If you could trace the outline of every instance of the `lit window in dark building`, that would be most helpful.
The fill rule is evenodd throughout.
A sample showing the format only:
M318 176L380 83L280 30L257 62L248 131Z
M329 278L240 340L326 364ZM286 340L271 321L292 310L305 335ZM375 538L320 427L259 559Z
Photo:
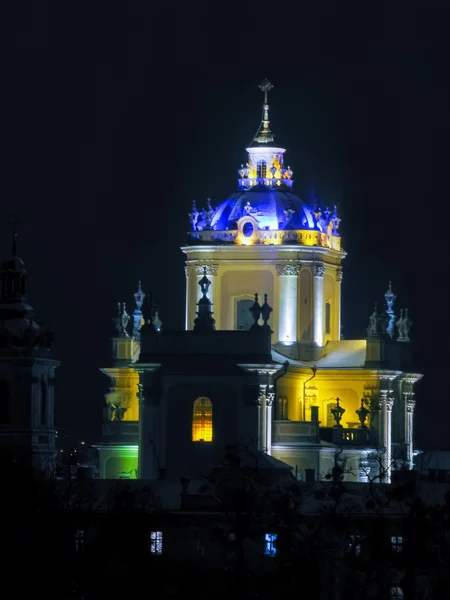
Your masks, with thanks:
M74 539L75 545L75 549L78 553L79 552L83 551L85 546L85 532L83 529L79 529L75 532Z
M150 531L149 538L149 545L150 553L156 555L161 555L163 546L163 535L161 531Z
M265 179L267 174L267 163L265 160L261 159L257 161L257 178L260 179Z
M195 400L193 410L192 435L192 441L197 442L212 442L213 435L212 406L211 400L205 397L200 397Z
M265 555L270 556L272 557L276 555L277 550L275 545L277 537L277 534L266 533L265 536Z
M403 537L393 536L392 535L391 540L392 550L395 552L402 552L403 550Z

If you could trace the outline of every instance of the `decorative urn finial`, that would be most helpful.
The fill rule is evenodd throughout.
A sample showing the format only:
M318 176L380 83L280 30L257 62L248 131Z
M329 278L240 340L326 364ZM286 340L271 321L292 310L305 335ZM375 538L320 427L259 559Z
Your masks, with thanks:
M142 289L141 285L141 281L138 281L138 287L137 292L134 293L136 308L139 311L141 311L142 305L145 298L145 294Z
M261 318L263 319L263 323L262 327L270 330L270 326L268 325L268 321L273 310L269 305L267 301L268 295L264 293L264 303L261 308Z
M260 318L261 314L261 307L258 300L258 295L259 294L255 293L255 299L253 304L249 309L252 315L254 322L250 328L252 330L259 329L260 326L259 326L258 322Z
M330 409L330 413L331 412L336 423L337 424L333 427L342 428L342 426L340 423L343 415L346 411L345 409L340 406L340 399L336 397L336 406Z
M409 334L412 323L408 315L408 309L402 310L401 308L400 312L400 316L396 323L398 331L397 341L404 342L410 342Z
M114 324L117 337L129 337L127 332L127 328L130 317L126 311L126 304L123 302L117 302L117 310L116 315L113 319Z
M360 427L366 429L367 427L365 424L366 418L370 411L365 407L364 403L364 399L361 399L361 403L360 408L355 411L360 421Z
M212 304L207 295L211 282L207 276L207 269L205 266L203 276L198 283L202 293L202 298L198 301L197 306L198 306L197 317L194 322L194 331L201 332L215 331L215 320L212 316Z

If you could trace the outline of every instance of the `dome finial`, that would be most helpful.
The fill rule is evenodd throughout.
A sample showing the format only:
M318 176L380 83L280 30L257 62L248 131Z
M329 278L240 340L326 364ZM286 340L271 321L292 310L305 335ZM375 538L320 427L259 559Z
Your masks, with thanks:
M256 142L260 144L266 144L270 143L274 141L274 136L271 131L269 125L270 121L269 120L268 92L273 89L274 85L266 78L260 83L258 87L264 92L264 101L263 108L262 121L254 138L252 143Z
M18 227L22 224L19 218L15 215L14 214L8 224L12 225L12 256L15 257L17 253L17 244L16 240L18 233Z

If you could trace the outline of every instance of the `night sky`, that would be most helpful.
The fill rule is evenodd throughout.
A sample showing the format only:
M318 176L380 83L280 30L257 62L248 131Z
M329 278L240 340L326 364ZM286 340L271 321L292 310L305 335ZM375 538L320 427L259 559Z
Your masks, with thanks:
M10 216L16 212L23 222L17 248L29 271L29 298L39 321L50 322L58 334L54 350L59 359L56 405L57 425L90 442L99 441L103 404L109 381L97 369L109 365L113 313L118 299L131 303L138 279L153 296L165 328L183 328L185 284L181 246L185 243L189 212L193 198L200 209L209 196L214 206L235 190L238 166L246 161L245 149L258 127L263 96L256 85L266 76L276 85L270 95L272 128L294 172L294 192L307 201L315 195L322 206L338 204L345 251L343 290L343 330L345 338L364 337L375 299L381 304L390 278L397 296L396 309L409 306L417 368L427 376L418 388L417 440L422 446L449 447L450 394L447 381L448 363L448 193L450 101L447 37L448 17L444 2L401 2L398 9L381 5L371 14L358 3L323 3L283 17L268 16L260 26L245 8L216 18L208 10L156 11L93 3L88 10L43 2L13 4L0 8L3 48L1 63L1 255L7 259L10 251Z

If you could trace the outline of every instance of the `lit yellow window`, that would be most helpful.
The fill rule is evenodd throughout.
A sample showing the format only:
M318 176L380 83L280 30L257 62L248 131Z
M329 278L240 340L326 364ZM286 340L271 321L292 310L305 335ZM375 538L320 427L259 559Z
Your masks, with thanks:
M195 400L193 410L192 436L192 440L196 442L212 442L213 431L212 416L212 403L207 397L200 397Z

